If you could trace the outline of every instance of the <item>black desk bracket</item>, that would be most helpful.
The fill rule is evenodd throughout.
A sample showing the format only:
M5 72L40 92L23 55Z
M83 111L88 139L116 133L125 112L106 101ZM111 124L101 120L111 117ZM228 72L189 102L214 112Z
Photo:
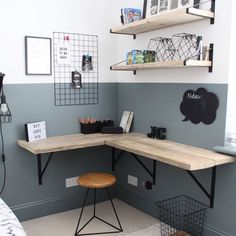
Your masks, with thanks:
M38 181L39 185L42 185L42 178L45 172L52 157L53 153L54 152L50 153L48 158L42 170L42 154L37 154L37 158L38 174Z
M134 157L137 161L145 170L152 178L153 185L157 184L156 183L156 160L153 160L153 167L151 172L146 165L139 159L137 155L133 153L127 152L128 153ZM112 148L112 170L113 172L115 170L115 166L118 161L119 161L121 157L124 153L124 150L123 150L119 153L117 157L116 156L115 152L115 148Z
M214 166L213 168L212 166L211 181L210 194L206 189L200 182L194 174L190 171L186 170L187 172L196 183L205 195L209 198L210 202L210 208L213 208L214 206L215 190L216 173L216 166Z

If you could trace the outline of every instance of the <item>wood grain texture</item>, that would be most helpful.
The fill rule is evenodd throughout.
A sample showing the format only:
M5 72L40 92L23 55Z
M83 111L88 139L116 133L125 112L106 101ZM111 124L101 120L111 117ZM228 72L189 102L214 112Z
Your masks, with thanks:
M186 12L186 8L181 8L183 9L176 9L158 14L144 19L142 20L123 25L116 27L112 29L111 30L112 33L133 34L137 34L151 31L168 27L176 25L179 25L196 21L198 21L206 19L214 18L214 13L212 12L200 9L192 8L188 8L189 13Z
M107 141L122 138L130 134L106 134L96 133L92 134L78 134L68 135L49 137L45 139L37 141L32 142L28 142L24 140L18 140L17 143L19 146L33 153L34 154L41 154L53 152L54 152L77 149L89 147L99 146L104 145L106 140Z
M115 184L116 182L116 177L113 175L107 173L99 172L91 172L93 173L88 173L80 176L78 179L78 184L83 187L90 188L104 188L109 187Z
M113 147L130 152L134 153L138 155L146 157L174 166L187 170L197 170L209 168L218 165L235 162L235 158L231 156L225 155L220 154L210 150L200 148L193 146L187 145L165 140L150 139L146 137L129 137L115 141L107 141L106 144Z
M97 146L106 145L130 152L171 165L190 171L204 169L219 165L235 162L236 158L231 156L217 153L213 151L193 146L178 143L167 140L160 140L147 138L146 135L137 133L119 134L105 134L98 133L94 134L79 134L50 137L46 139L32 142L27 142L23 140L18 140L17 144L23 148L35 154L39 154L62 151Z

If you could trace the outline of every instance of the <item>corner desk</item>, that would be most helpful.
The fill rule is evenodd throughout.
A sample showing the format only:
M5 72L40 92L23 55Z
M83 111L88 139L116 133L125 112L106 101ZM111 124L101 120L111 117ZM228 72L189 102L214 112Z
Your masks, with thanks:
M153 183L155 186L156 176L156 163L157 161L171 165L185 170L196 183L203 192L210 200L210 207L213 208L214 204L216 173L216 166L230 163L234 163L236 159L232 156L217 153L213 151L193 146L182 144L167 140L150 139L146 135L137 133L119 134L107 134L95 133L93 134L77 134L51 137L41 140L32 142L28 142L24 140L18 140L17 144L21 147L36 155L37 155L38 177L39 185L42 185L42 178L53 155L53 153L62 151L92 147L105 145L111 147L112 151L112 170L115 171L115 166L123 154L125 152L126 152L133 156L144 169L152 178ZM211 168L211 181L210 192L204 187L193 173L193 171L206 169ZM138 155L151 159L153 163L151 171L141 160ZM49 156L45 163L44 167L42 169L42 154L49 154Z

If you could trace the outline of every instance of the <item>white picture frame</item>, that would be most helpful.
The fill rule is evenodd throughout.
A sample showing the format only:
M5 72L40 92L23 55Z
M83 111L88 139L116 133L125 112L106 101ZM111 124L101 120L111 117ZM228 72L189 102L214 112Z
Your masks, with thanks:
M172 10L180 8L179 7L179 0L170 0L169 5L169 10Z
M51 58L51 38L39 37L29 36L25 36L25 63L26 75L51 75L52 73Z
M159 0L159 9L158 13L160 13L168 11L170 8L170 6L171 0Z
M147 17L150 17L154 15L158 14L159 8L159 1L161 0L144 0L144 8L145 14L144 12L145 17L143 18Z
M193 7L194 3L194 0L179 0L179 4L178 8L184 8Z

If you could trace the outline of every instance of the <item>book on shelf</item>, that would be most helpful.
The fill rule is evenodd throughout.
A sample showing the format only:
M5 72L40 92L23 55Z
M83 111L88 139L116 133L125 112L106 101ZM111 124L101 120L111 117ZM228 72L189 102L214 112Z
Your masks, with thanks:
M128 111L124 111L121 119L120 126L121 127L123 128L124 133L129 133L133 119L134 115L134 112Z
M122 9L121 10L121 23L124 24L130 23L136 21L141 20L142 18L142 16L141 9L131 8L124 8Z

